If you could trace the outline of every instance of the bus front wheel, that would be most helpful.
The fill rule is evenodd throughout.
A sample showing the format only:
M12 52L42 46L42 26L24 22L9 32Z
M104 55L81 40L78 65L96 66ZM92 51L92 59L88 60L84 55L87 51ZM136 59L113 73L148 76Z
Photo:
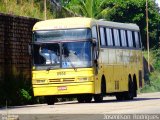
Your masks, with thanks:
M106 81L104 76L103 75L101 82L101 93L99 94L95 94L94 97L95 102L102 102L103 100L103 96L107 95L106 94Z
M91 103L92 99L92 95L86 95L85 98L85 102L87 103Z
M48 105L54 105L54 104L56 100L56 98L52 96L45 96L45 99Z
M77 99L78 103L84 103L84 99L85 100L83 96L78 96Z

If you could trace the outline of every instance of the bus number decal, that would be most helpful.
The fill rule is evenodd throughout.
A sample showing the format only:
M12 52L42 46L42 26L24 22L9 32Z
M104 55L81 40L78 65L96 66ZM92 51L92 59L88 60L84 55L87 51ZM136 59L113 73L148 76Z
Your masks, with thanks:
M66 72L57 72L58 77L59 76L62 75L66 75Z

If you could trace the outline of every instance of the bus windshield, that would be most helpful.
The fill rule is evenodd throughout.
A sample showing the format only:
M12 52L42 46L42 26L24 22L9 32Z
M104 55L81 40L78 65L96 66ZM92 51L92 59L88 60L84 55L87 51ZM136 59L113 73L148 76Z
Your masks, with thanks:
M80 40L87 39L91 39L91 30L89 29L69 29L65 30L51 30L39 31L35 31L34 34L34 40L37 41L41 42L41 41L45 42L43 41L61 41L68 40L66 41L73 40Z
M70 42L52 43L48 43L34 44L33 47L33 54L34 62L33 60L36 69L46 69L67 68L87 67L91 67L92 63L91 57L92 58L91 52L92 46L90 41L81 41L77 42Z
M80 67L90 67L91 65L91 42L87 41L82 41L84 42L73 42L63 43L62 46L62 68Z

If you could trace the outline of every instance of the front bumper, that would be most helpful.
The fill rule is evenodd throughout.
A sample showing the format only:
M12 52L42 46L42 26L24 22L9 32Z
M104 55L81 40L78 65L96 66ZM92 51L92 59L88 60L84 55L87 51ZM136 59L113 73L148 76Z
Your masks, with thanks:
M94 94L94 83L93 81L90 81L86 82L76 82L72 83L58 84L45 84L37 85L33 85L33 88L34 96L40 96L55 95L65 95L80 94Z

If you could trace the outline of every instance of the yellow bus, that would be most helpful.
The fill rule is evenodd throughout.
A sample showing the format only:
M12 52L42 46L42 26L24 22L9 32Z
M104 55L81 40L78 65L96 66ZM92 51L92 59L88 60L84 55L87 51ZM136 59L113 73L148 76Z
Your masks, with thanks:
M142 47L139 27L135 24L130 24L106 21L102 20L96 20L91 18L77 17L73 17L69 18L65 18L41 21L36 23L33 28L33 41L31 47L33 59L32 77L32 81L34 96L45 96L47 104L54 104L56 99L56 98L73 96L77 98L78 102L91 102L92 98L94 98L95 102L101 102L104 96L109 95L115 95L118 100L130 100L137 96L137 90L143 86L142 55Z

